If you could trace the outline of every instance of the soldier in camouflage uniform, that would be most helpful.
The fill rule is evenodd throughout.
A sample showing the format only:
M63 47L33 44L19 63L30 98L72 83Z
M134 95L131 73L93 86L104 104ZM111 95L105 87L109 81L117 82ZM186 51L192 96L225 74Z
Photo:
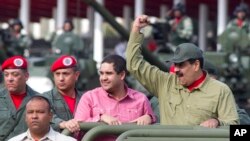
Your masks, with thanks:
M83 42L81 38L77 35L73 33L74 26L71 20L66 20L64 23L63 27L63 31L64 31L62 34L57 36L52 43L52 47L53 53L58 54L65 54L72 55L76 57L78 57L83 52L84 48Z
M69 131L74 132L79 131L80 129L78 122L73 119L73 116L75 112L76 107L81 97L82 93L75 88L75 85L80 73L78 69L78 65L75 58L71 56L67 55L64 55L60 57L51 65L51 70L54 76L55 88L49 91L44 93L44 94L50 101L55 114L52 120L52 126L55 130L60 131L60 129L65 129L66 127Z
M182 43L189 42L190 42L191 39L193 34L193 24L191 18L186 15L185 14L185 8L183 4L179 3L178 4L174 6L172 10L168 12L166 19L169 24L171 28L169 36L169 42L176 46Z
M227 28L233 28L235 27L245 31L248 35L250 38L250 20L247 18L249 14L249 10L248 6L244 3L242 3L236 7L234 13L235 18L230 21L227 26Z
M222 46L223 51L225 51L226 53L239 52L237 53L245 52L247 51L249 46L250 46L250 20L247 18L249 14L249 10L248 6L244 3L242 3L236 7L234 11L234 14L235 18L231 20L228 24L226 29L219 37L219 41Z
M1 39L0 39L5 52L6 56L9 57L16 55L24 55L27 57L28 57L28 53L27 55L31 42L31 39L26 35L22 33L21 32L22 28L23 30L23 26L20 20L18 19L14 19L9 23L10 27L10 28L4 31L3 32Z
M28 81L29 74L27 70L28 66L26 59L20 56L14 56L5 60L1 67L2 70L4 75L4 79L5 85L1 88L0 93L0 141L4 141L16 135L24 132L27 130L27 126L25 122L25 107L30 97L39 93L36 92L28 86L26 84L27 79Z

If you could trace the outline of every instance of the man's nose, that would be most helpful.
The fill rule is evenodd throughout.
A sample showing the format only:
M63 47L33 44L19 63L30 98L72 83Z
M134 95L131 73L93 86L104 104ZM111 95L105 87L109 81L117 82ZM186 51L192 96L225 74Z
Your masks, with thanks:
M35 111L33 114L32 112L32 118L34 119L38 117L38 115Z
M59 80L64 80L64 76L63 75L59 75Z
M107 75L103 74L101 77L102 80L106 80L107 79Z
M13 81L14 79L11 75L7 77L8 82L9 81Z

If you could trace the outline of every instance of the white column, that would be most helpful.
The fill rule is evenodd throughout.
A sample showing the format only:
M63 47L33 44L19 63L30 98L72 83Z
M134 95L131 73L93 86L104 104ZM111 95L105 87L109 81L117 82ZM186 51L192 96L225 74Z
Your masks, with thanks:
M123 12L124 26L129 32L130 28L131 24L130 26L132 20L131 15L132 17L131 12L131 7L130 7L126 5L123 7Z
M89 26L88 28L87 26L88 30L88 36L92 38L93 38L94 30L94 23L93 25L94 21L94 13L95 13L93 8L89 6L87 8L87 18L89 21ZM87 28L85 27L82 28Z
M208 14L208 10L207 5L203 4L200 4L199 7L199 47L204 51L206 50L207 40L206 41L207 26Z
M25 32L28 33L29 31L30 14L30 0L21 0L20 16L20 19L23 25Z
M53 28L52 31L53 32L54 32L58 29L56 29L57 27L56 23L57 24L56 20L57 18L57 7L53 7L52 10L52 16L51 20L55 21L54 22L54 24L52 28Z
M95 12L94 17L95 20L94 25L94 53L93 57L95 58L93 58L97 63L97 68L99 68L104 55L103 42L103 38L102 25L103 19L99 13L97 12ZM105 0L95 0L102 5L103 5L104 1Z
M228 0L218 0L218 16L217 31L217 36L221 35L221 33L225 30L227 22L227 17L228 13L227 12L228 4ZM217 51L220 51L221 49L221 45L218 44L217 47Z
M168 7L165 5L160 5L160 17L161 19L165 19L167 11L168 11Z
M140 15L144 14L145 0L135 0L135 17L139 16Z
M67 0L57 0L57 7L56 22L56 28L58 29L62 28L63 24L63 22L64 22L66 18L67 9L66 5L67 7Z
M72 20L74 27L73 32L79 36L82 36L81 27L82 29L81 24L81 19L78 17L74 18Z

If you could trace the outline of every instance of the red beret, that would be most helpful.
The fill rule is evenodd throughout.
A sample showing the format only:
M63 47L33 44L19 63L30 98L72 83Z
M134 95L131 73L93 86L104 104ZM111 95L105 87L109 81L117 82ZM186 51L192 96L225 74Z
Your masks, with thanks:
M11 57L5 60L1 67L2 71L4 71L6 69L27 69L28 65L27 61L24 57L20 56L15 56Z
M51 69L52 72L56 71L57 69L61 69L74 67L77 66L77 62L75 58L72 56L66 55L64 55L60 57L52 64Z

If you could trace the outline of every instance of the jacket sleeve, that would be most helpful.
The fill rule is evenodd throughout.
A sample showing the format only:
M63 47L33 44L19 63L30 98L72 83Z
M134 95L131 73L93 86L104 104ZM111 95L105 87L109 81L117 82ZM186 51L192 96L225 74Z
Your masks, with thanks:
M158 90L157 86L165 80L167 80L162 78L166 77L165 78L169 76L168 73L162 71L158 68L146 62L141 54L141 48L143 40L143 34L137 33L133 33L133 31L130 35L130 37L127 48L126 53L127 68L130 73L146 88L149 92L157 96L158 96Z
M53 114L53 116L51 122L51 126L54 130L59 131L61 131L59 124L63 121L64 121L64 120L58 117L57 114L54 113L56 113L54 107L53 106L51 107ZM47 92L42 95L49 99L50 103L52 104L53 103L52 100L52 93L51 92Z
M237 112L239 116L241 126L242 125L250 125L250 117L246 111L245 110L245 109L238 108L240 107L237 105Z
M61 131L59 124L64 121L64 120L60 118L55 114L53 114L53 117L51 123L52 128L57 131ZM56 113L54 111L53 109L53 113Z

